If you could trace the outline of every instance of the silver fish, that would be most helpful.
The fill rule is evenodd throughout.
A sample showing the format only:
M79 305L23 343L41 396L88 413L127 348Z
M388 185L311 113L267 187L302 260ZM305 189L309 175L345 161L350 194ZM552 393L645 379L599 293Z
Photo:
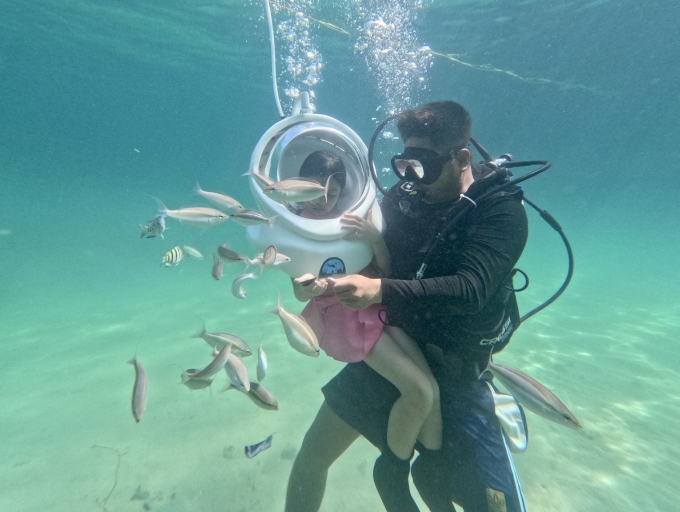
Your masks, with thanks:
M267 311L276 314L280 317L288 341L292 348L301 353L313 357L319 357L319 346L317 337L307 322L302 318L286 311L283 306L281 295L279 292L278 299L278 306Z
M251 388L251 383L245 365L241 359L233 354L231 354L225 364L224 368L231 384L239 390L245 393L249 392Z
M214 262L212 270L212 275L215 280L219 280L222 278L223 274L223 269L222 262L217 255L213 253L213 258Z
M227 244L221 244L217 250L217 254L222 261L226 264L232 264L245 262L247 265L251 261L245 256L238 253L228 248Z
M247 394L248 398L259 407L266 410L278 410L279 406L278 402L269 391L260 384L256 382L251 382L250 389ZM234 389L237 390L239 389L232 384L230 384L226 390Z
M214 192L210 192L203 190L197 182L193 193L202 197L215 206L220 209L232 213L244 209L240 202L229 196Z
M262 342L258 349L258 360L256 372L257 372L257 380L261 382L266 376L267 371L268 367L268 360L265 352L262 347Z
M261 272L265 268L264 257L264 253L258 253L251 261L250 259L246 266L246 270L250 265L255 265L259 267ZM290 262L291 258L281 253L277 252L276 257L274 261L271 265L271 267L276 267L282 264Z
M204 258L202 254L199 251L192 247L188 246L184 245L186 246L183 246L185 252L190 256L196 259L203 260Z
M161 265L166 267L175 266L179 264L183 258L183 253L182 249L178 246L165 252L163 256Z
M274 217L269 218L264 216L258 212L254 210L244 209L233 213L232 216L233 220L239 224L246 227L249 226L266 223L270 225L274 224Z
M232 334L221 332L207 332L203 323L203 327L192 336L194 338L201 338L214 348L220 350L227 344L232 344L232 353L240 357L244 357L252 355L252 351L249 345L242 339Z
M182 208L175 210L169 210L162 202L158 201L158 210L161 215L176 219L185 224L194 226L203 227L215 225L222 223L229 219L229 215L216 209L204 207L192 207Z
M549 390L539 382L516 369L490 362L488 369L523 406L542 417L563 426L578 430L582 428L580 423L566 405Z
M329 179L325 187L314 181L297 178L290 178L272 184L263 189L263 193L278 203L301 202L311 201L327 195Z
M245 446L245 453L246 457L250 459L254 457L261 452L271 447L273 435L271 435L263 441L249 446Z
M225 365L231 353L231 344L226 344L219 352L210 364L201 370L197 371L193 371L187 370L181 374L182 383L186 383L187 379L200 379L204 380L218 373Z
M128 363L133 365L135 370L135 380L132 393L131 402L131 410L136 423L137 423L141 420L146 408L147 392L147 378L145 370L142 364L137 359L135 355Z
M263 263L265 267L271 267L275 263L277 254L277 250L275 245L271 245L266 248L263 254Z
M147 226L141 225L142 231L140 238L153 238L157 236L163 238L163 233L166 227L164 216L160 215L148 222Z
M261 188L269 186L275 183L272 179L262 174L256 173L249 171L242 176L252 176L258 183Z
M249 279L257 279L257 276L253 273L248 273L246 274L241 274L233 281L231 289L233 295L237 298L242 299L246 299L246 292L242 286L243 282Z

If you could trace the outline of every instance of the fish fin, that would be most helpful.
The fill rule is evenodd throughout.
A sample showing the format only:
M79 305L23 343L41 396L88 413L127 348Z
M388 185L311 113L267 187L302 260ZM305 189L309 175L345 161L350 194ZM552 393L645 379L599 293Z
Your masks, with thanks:
M126 362L129 364L130 364L134 365L136 361L136 356Z
M197 180L193 190L193 194L196 195L203 195L201 194L205 191L202 190L198 181Z
M276 219L280 216L279 215L270 216L267 223L269 228L271 229L274 224L276 223Z

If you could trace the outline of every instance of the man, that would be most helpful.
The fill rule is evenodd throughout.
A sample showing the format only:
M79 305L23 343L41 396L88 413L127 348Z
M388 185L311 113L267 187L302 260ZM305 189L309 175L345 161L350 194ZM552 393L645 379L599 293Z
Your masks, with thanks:
M381 302L386 312L386 323L403 328L421 347L439 384L443 424L442 450L429 450L417 445L419 455L410 469L420 495L432 512L455 512L452 500L464 507L465 512L524 511L522 496L509 453L494 411L494 402L484 372L492 352L502 349L518 324L518 311L512 287L512 269L522 253L527 237L527 219L521 202L522 192L516 187L497 188L508 178L501 170L472 163L469 149L471 122L468 112L456 102L436 102L402 113L396 122L406 149L392 159L392 167L402 179L380 205L386 222L385 241L392 257L392 273L388 279L370 279L357 274L330 281L338 298L351 308L361 309ZM289 480L286 512L318 511L323 496L328 468L361 434L381 450L383 462L388 452L385 436L389 412L399 392L362 362L349 364L322 389L326 400L306 435ZM373 468L375 484L388 511L418 511L408 491L409 462L397 459Z

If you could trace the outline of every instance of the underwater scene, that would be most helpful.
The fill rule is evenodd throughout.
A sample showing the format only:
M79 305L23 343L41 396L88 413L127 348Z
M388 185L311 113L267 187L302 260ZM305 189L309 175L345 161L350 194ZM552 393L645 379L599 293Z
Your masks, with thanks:
M390 115L431 101L455 100L471 112L473 136L495 157L509 152L516 160L551 161L551 169L521 184L526 197L555 217L574 251L573 279L559 299L523 323L495 362L521 370L551 390L572 411L582 428L570 429L528 411L529 449L513 456L528 510L535 512L680 511L680 349L678 162L680 4L674 1L592 0L173 0L0 0L0 468L0 510L13 512L138 511L283 512L288 478L305 434L324 400L321 389L344 365L323 353L314 358L290 346L278 300L289 314L299 315L305 304L295 299L284 257L252 246L248 236L254 225L265 238L278 216L264 213L256 197L250 159L262 136L309 93L312 109L351 128L367 147L378 125ZM543 303L561 287L570 267L561 237L529 207L529 241L517 266L529 276L529 287L517 295L522 315ZM361 437L331 467L321 511L384 511L371 474L378 450ZM396 183L389 159L404 148L393 123L387 124L375 140L374 163L383 187ZM239 218L222 193L252 212ZM412 492L422 511L426 508L412 485Z

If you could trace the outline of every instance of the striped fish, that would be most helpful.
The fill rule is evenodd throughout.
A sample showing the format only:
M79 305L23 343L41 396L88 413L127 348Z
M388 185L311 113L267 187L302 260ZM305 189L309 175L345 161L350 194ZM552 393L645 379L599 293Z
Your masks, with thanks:
M163 256L161 265L166 267L175 266L179 264L183 257L183 253L182 249L178 246L165 252Z
M153 238L157 236L163 238L163 233L166 228L165 220L163 216L160 215L148 222L147 226L139 224L142 230L140 238Z
M516 369L490 362L488 369L503 385L517 401L532 412L544 418L563 426L578 430L582 428L580 423L573 414L560 399L538 381Z
M250 459L254 457L263 451L271 447L273 435L271 435L263 441L249 446L245 446L245 453L246 457Z

